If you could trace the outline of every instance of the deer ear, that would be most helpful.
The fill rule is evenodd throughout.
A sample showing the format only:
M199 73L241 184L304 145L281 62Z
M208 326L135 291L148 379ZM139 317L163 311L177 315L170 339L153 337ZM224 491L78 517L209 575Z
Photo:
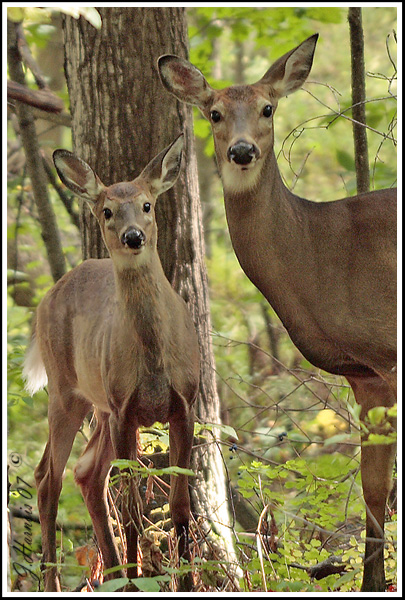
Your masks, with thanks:
M91 167L81 159L77 157L72 153L66 150L59 149L54 151L53 156L55 167L62 182L72 191L78 196L92 204L97 200L101 192L105 187Z
M141 173L139 177L146 181L152 195L156 197L171 188L174 184L180 172L183 144L183 135L181 134L172 144L167 147L154 158L150 162Z
M317 33L307 39L298 46L278 59L269 69L258 83L271 86L273 92L280 98L288 95L300 88L306 80L312 67L313 57L318 37Z
M193 65L184 59L173 55L163 55L158 60L158 69L161 81L164 87L178 99L183 102L197 106L202 110L206 107L213 95L214 91L209 85L201 72Z

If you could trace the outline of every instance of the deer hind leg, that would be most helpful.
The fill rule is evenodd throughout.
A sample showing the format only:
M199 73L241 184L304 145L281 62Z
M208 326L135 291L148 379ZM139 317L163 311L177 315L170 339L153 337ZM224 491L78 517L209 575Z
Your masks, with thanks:
M189 536L190 499L188 485L188 475L171 475L169 502L171 516L176 533L178 542L178 553L180 558L190 561ZM171 416L170 421L169 435L170 453L170 466L174 465L183 468L189 468L193 442L194 428L194 414L191 408L187 415L179 415ZM179 582L179 591L191 591L193 586L191 573L187 573L184 577L180 577Z
M384 556L384 527L386 503L391 489L392 481L392 472L396 451L396 444L382 445L365 445L363 438L361 452L361 472L364 498L366 505L366 545L362 591L371 592L385 591ZM395 404L396 398L390 385L380 377L370 378L348 378L354 392L356 400L361 406L361 419L364 420L369 409L378 406L390 407Z
M56 564L56 521L59 498L62 486L62 476L73 445L74 438L90 408L90 404L84 403L72 394L65 394L53 393L51 383L49 389L50 402L48 410L49 436L43 456L35 471L35 477L38 494L38 506L41 528L43 557L42 564L51 563ZM60 584L56 566L45 568L44 576L45 586L45 592L61 592Z
M107 569L121 564L117 547L115 541L109 513L107 497L108 477L111 466L111 461L114 457L109 428L109 414L103 413L96 413L97 421L96 427L88 444L78 461L75 468L75 480L79 485L93 524L94 530L103 559L104 567ZM106 577L106 579L123 576L123 572L116 572Z
M137 563L138 557L138 538L142 529L142 500L139 493L138 482L128 471L122 471L121 476L122 483L121 488L121 508L123 527L125 532L126 542L127 563L134 566L127 566L127 576L131 579L137 577L138 573ZM138 424L134 423L134 419L124 414L119 414L111 413L109 420L111 439L115 458L122 459L137 460L137 434ZM127 591L131 591L131 586L127 586Z

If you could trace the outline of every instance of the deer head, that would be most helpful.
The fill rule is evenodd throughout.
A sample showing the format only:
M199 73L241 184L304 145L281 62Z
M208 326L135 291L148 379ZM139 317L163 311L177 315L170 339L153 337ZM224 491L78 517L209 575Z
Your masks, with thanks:
M131 181L117 183L106 187L92 168L85 162L67 150L56 150L53 154L54 164L63 183L78 196L86 201L99 223L104 241L116 264L129 265L133 257L155 249L157 242L157 229L154 211L157 197L174 185L180 171L183 143L182 134L169 146L152 159L138 177Z
M268 70L261 79L252 85L236 85L221 90L213 89L199 70L186 60L173 55L165 55L159 58L158 65L161 80L166 89L181 101L197 106L211 123L218 163L225 189L241 191L254 185L261 171L264 162L274 144L273 118L279 99L292 93L301 87L307 78L311 68L318 34L315 34L277 60Z

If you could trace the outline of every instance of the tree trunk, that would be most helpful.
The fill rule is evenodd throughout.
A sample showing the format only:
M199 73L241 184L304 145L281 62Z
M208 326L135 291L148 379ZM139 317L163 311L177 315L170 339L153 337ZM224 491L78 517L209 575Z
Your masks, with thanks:
M355 122L353 124L353 130L357 187L357 193L369 192L370 180L367 136L365 103L366 99L365 78L364 43L364 38L362 24L362 8L348 8L348 16L350 31L352 92L352 115Z
M220 423L220 417L210 333L210 317L207 278L204 261L204 242L201 224L201 212L193 137L191 108L177 102L161 85L156 67L158 56L168 53L187 57L187 32L184 8L98 8L103 22L101 30L96 30L82 18L78 20L66 17L64 21L66 56L66 72L71 105L74 152L92 166L105 184L131 179L138 175L149 160L184 131L185 147L182 172L174 188L158 198L157 217L159 232L158 250L166 275L173 286L187 302L198 332L202 359L202 373L196 412L202 422ZM210 518L212 527L220 534L224 550L231 551L232 543L230 532L225 478L221 456L215 444L205 444L194 451L194 469L197 475L192 494L193 512ZM82 225L84 258L105 256L105 252L98 227L89 211L83 207Z

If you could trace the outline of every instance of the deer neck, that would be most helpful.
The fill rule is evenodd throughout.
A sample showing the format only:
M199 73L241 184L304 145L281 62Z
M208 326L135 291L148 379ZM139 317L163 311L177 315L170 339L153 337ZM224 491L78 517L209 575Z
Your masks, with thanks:
M166 305L167 287L170 286L165 277L164 272L156 251L154 251L148 260L136 260L141 256L135 257L134 266L121 268L114 268L117 300L115 308L115 322L119 322L119 337L124 338L131 343L140 344L146 353L152 356L162 355L167 336L166 332L168 320L166 313Z
M291 193L283 183L273 150L272 149L263 165L254 185L239 191L228 190L224 184L224 197L227 221L233 246L238 259L245 273L279 313L284 311L279 307L285 304L285 293L292 293L288 287L292 272L296 267L293 246L297 244L306 244L305 226L309 223L305 216L307 202Z

